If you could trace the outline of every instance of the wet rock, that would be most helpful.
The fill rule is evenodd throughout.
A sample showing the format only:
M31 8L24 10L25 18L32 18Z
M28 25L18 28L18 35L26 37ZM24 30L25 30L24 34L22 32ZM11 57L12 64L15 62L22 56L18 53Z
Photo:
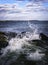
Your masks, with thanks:
M18 33L16 37L18 38L22 38L22 34L20 34Z
M7 46L8 44L8 42L6 41L0 41L0 48L3 48Z
M41 33L40 34L39 38L40 36L40 41L39 39L35 40L32 40L32 44L36 44L34 45L41 47L45 49L48 49L48 38L45 34Z
M32 44L33 44L42 48L47 49L48 49L46 42L45 42L41 40L32 40Z
M2 47L3 48L7 46L8 45L8 41L6 36L4 32L0 32L0 51Z
M24 31L25 32L20 32L22 33L18 35L19 38L23 38L24 37L26 32Z
M44 35L46 34L40 33L40 40L44 43L42 43L44 47L48 50L48 36Z
M25 31L17 34L17 38L23 38L24 37L26 32Z
M48 41L48 38L45 34L41 33L40 32L40 36L41 40Z
M27 31L23 31L22 33L21 31L21 34L25 34L26 32Z
M43 45L44 43L40 40L32 40L32 43L36 45L36 46L45 47Z
M16 61L11 63L10 65L17 65L15 64L20 65L36 65L36 61L33 61L27 60L25 56L27 56L25 54L21 54Z
M7 33L3 32L0 32L0 35L5 35Z
M7 32L6 35L9 41L11 38L15 38L17 35L17 33L13 32Z
M8 35L8 36L15 37L16 37L17 33L13 32L9 32Z

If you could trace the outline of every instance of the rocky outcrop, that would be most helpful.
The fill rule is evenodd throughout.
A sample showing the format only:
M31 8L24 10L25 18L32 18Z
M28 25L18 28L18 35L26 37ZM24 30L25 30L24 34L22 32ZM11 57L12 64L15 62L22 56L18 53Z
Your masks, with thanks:
M40 39L44 41L48 41L48 36L44 35L46 34L40 33Z
M0 51L2 47L3 48L7 46L8 44L7 36L6 36L4 32L0 32Z
M12 39L10 38L15 38L17 35L17 33L13 32L8 32L9 33L6 33L7 38L8 36L8 40Z
M32 40L32 44L41 48L44 49L45 52L48 52L48 37L42 33L41 32L39 38L40 36L40 41L39 39L35 40Z

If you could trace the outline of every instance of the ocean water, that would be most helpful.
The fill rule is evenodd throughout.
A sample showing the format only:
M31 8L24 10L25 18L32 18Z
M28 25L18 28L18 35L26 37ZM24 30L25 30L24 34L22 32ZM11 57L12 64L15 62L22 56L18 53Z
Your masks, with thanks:
M46 44L45 47L42 47L41 45L39 46L36 45L36 41L34 45L32 40L40 40L39 34L42 33L48 36L48 21L7 21L5 22L6 21L0 22L0 31L5 32L16 32L17 34L17 36L13 38L12 38L7 42L9 42L7 47L1 49L2 55L0 55L0 65L48 65L48 53L44 52L43 54L43 50L44 51L48 49L48 47ZM18 36L21 35L21 38ZM23 34L21 33L24 32ZM47 43L48 43L48 42L44 42ZM44 46L44 44L42 45ZM47 49L46 48L47 46Z
M34 32L32 31L36 28L37 29L37 33L42 33L40 32L47 34L48 34L47 30L48 32L48 21L7 21L5 22L0 22L0 31L4 31L8 32L12 31L10 32L24 32L22 31L30 32Z

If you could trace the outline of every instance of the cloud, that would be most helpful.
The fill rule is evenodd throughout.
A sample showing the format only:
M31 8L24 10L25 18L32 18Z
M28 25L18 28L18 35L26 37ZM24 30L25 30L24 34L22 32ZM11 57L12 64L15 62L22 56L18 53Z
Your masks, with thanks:
M48 12L48 7L43 6L43 4L41 3L27 3L26 5L26 9L27 11L31 11L32 12L33 11L40 12L44 11L42 12Z
M29 0L29 1L40 2L38 1L44 2L48 2L48 0Z
M38 2L48 2L48 0L14 0L17 1L27 1Z
M0 20L48 20L48 8L42 5L44 4L40 2L36 3L32 2L27 2L25 6L24 4L24 7L21 7L17 4L16 3L12 4L3 4L1 5L0 3Z

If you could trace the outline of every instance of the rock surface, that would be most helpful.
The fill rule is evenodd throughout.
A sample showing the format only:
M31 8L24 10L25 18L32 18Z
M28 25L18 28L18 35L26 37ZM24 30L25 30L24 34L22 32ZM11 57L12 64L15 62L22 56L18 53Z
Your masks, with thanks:
M0 32L0 49L5 47L9 44L8 43L7 37L4 32Z
M41 40L46 41L48 41L48 36L44 35L46 34L40 33L40 36Z

